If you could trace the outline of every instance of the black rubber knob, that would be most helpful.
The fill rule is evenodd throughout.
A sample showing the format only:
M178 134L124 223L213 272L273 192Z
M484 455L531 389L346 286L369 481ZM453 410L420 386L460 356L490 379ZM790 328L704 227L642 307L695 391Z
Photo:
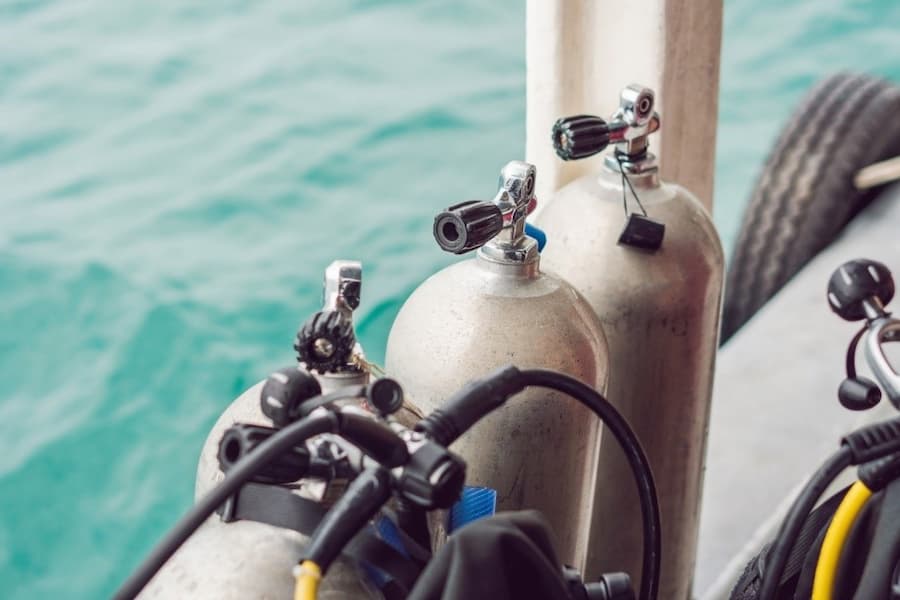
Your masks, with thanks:
M448 208L436 216L434 220L433 233L435 239L439 246L445 251L457 254L462 254L481 247L500 232L503 226L503 218L499 207L490 202L472 200L455 205Z
M552 139L555 151L559 157L566 161L575 160L592 156L602 151L608 146L610 138L608 125L602 118L588 115L580 115L558 119L552 128Z
M589 583L584 586L587 600L635 600L635 595L629 575L622 572L611 573L603 574L598 582L594 583Z
M838 395L839 400L842 406L850 410L857 411L867 410L877 405L880 401L882 396L881 391L877 384L871 380L863 377L846 378L839 386Z
M221 470L226 473L237 463L278 430L274 428L244 424L237 424L225 431L219 445L218 459ZM297 446L281 454L270 462L253 477L254 482L272 484L291 483L304 477L307 473L310 461L309 451L303 446Z
M465 484L466 464L461 458L433 441L426 440L410 457L397 483L397 487L402 497L416 505L427 510L450 507L458 500Z
M270 419L276 427L283 427L301 417L300 410L301 405L306 401L321 394L321 387L315 377L302 368L296 367L286 367L271 374L265 383L260 393L260 407L263 413Z
M389 378L381 378L369 384L366 390L366 398L369 405L383 417L390 415L398 411L402 407L404 400L403 390L397 381Z
M834 272L829 280L827 297L829 304L833 311L844 319L850 321L860 320L866 318L863 301L876 296L884 306L893 298L895 290L894 283L890 272L885 265L876 261L864 259L859 259L845 263Z
M305 364L307 368L322 373L327 373L335 371L347 365L356 342L351 318L340 311L320 311L308 319L301 327L297 334L294 347L297 352L298 361Z

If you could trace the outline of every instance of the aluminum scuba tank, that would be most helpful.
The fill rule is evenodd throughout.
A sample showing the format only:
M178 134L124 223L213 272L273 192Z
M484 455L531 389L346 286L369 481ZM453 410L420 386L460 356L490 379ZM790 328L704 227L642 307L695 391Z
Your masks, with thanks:
M228 599L293 597L294 579L291 569L303 552L308 538L297 531L254 520L235 520L227 523L218 515L212 515L174 555L141 594L142 598L182 598L186 597ZM352 326L352 311L359 305L361 286L361 263L353 261L334 261L325 271L323 308L304 323L298 331L295 346L302 371L313 375L323 394L347 386L368 383L370 377ZM224 411L211 430L200 455L194 497L202 497L225 476L219 465L220 442L228 429L237 422L272 426L273 409L283 408L262 392L268 382L262 381L247 390ZM377 597L353 564L339 559L330 570L320 589L319 598ZM319 502L341 491L345 482L305 479L300 482L296 494Z
M401 383L412 401L427 415L467 382L500 366L513 364L521 368L548 368L565 372L602 391L607 379L607 347L601 324L582 297L568 283L541 270L537 242L524 234L525 218L536 204L534 196L535 166L515 160L502 169L499 190L492 202L470 201L451 207L435 218L434 235L442 249L459 254L478 249L476 257L447 267L424 282L403 305L390 331L386 353L386 370ZM552 525L562 560L582 568L587 549L587 528L594 492L596 455L599 448L599 426L593 414L567 397L542 390L528 390L482 421L451 446L468 462L467 484L496 489L498 510L539 509Z
M571 282L586 298L601 320L611 349L608 397L627 419L644 446L654 472L661 505L663 545L660 598L689 599L696 547L705 447L719 325L724 260L721 245L709 214L692 194L680 186L660 181L654 156L647 151L648 136L660 127L652 90L633 84L622 91L619 108L609 121L585 115L561 119L554 125L553 139L558 155L568 161L597 154L612 142L615 146L600 173L579 178L559 190L534 220L550 239L543 257L544 264ZM603 480L623 483L602 487L595 502L587 578L606 570L626 570L635 581L640 579L641 535L638 527L621 527L621 523L637 523L640 517L636 492L628 483L629 469L622 453L611 439L602 443L598 474Z

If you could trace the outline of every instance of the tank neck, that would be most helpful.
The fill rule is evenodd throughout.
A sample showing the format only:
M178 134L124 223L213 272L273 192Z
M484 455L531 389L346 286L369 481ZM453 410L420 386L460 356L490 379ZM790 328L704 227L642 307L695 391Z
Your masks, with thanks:
M494 257L490 251L491 249L486 246L477 251L475 261L480 267L494 274L506 277L536 279L540 274L540 263L539 256L535 246L533 256L528 260L512 260Z
M604 166L607 171L618 175L624 172L632 186L637 189L649 189L658 188L661 184L658 167L655 156L651 153L647 152L638 158L615 152L605 155Z
M525 234L526 217L534 208L536 202L534 196L534 184L536 177L536 170L534 166L522 161L510 161L501 171L499 182L499 189L492 202L500 211L503 225L498 234L481 247L478 252L479 257L491 262L504 265L519 266L536 265L539 258L537 241Z

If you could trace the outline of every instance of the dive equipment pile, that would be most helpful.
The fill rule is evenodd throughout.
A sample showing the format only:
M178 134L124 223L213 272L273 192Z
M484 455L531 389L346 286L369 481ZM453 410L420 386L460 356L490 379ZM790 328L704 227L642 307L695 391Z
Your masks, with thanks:
M353 386L330 394L309 396L312 388L308 374L286 377L286 369L273 373L266 385L284 386L282 397L297 408L296 419L270 431L255 431L256 436L246 436L246 425L236 424L222 440L220 455L227 473L223 481L202 498L175 526L117 592L117 600L136 597L153 576L198 527L248 483L272 485L311 471L313 460L303 446L316 435L331 434L358 451L354 476L343 494L320 519L302 556L297 557L295 598L305 600L315 599L320 581L343 550L392 499L409 503L421 511L449 508L459 497L465 481L465 461L445 447L462 436L485 416L528 387L548 387L567 394L596 414L627 453L638 488L644 520L644 571L639 598L656 599L661 540L657 498L649 466L637 438L608 401L592 388L564 374L543 370L522 370L509 366L474 381L454 394L441 410L435 411L410 430L387 415L378 415L337 401L365 398L385 393L394 399L401 392L397 383L385 378L367 386ZM409 539L401 543L400 553L409 552ZM378 560L374 554L363 555L365 562ZM396 406L397 402L379 402L383 406ZM389 565L381 575L391 574Z
M843 437L838 450L828 457L804 485L789 509L774 540L748 566L732 593L732 600L780 600L786 598L811 598L817 600L840 598L867 600L899 598L900 594L894 583L900 570L900 445L900 416L856 430ZM842 405L852 410L869 410L879 402L883 390L894 407L900 410L900 377L887 361L882 345L897 338L900 322L884 308L894 295L894 280L886 266L876 261L859 259L847 262L834 272L828 284L827 299L832 310L847 321L865 320L865 325L852 339L848 348L845 379L839 387L838 396ZM813 510L820 498L839 475L850 466L857 466L857 481L837 493ZM855 367L855 355L859 341L864 343L866 361L877 382L858 376ZM867 519L860 517L868 510Z
M116 600L147 596L178 597L197 591L215 598L282 597L293 586L295 600L374 596L394 600L448 600L487 594L494 600L536 595L571 600L687 599L690 595L725 261L714 226L698 199L678 185L662 182L647 138L661 127L652 89L632 84L621 92L619 109L608 120L588 115L565 117L553 126L552 142L563 161L587 158L613 145L601 172L570 182L534 214L540 228L525 221L536 208L536 166L517 160L504 165L494 198L457 203L436 214L431 233L442 251L476 256L440 271L419 286L402 306L389 335L384 372L368 362L354 330L353 313L362 300L362 264L337 260L325 269L323 307L301 323L294 340L297 364L280 369L233 401L211 430L198 465L195 503L122 585ZM900 599L900 416L850 433L802 488L771 544L750 563L731 595L734 600ZM839 267L828 284L827 302L841 318L866 323L850 340L838 400L848 410L869 410L886 397L900 410L900 380L881 347L900 338L900 322L884 308L895 293L891 272L878 261L854 260ZM837 476L850 466L858 467L856 482L815 506ZM860 344L874 380L858 375L855 357Z

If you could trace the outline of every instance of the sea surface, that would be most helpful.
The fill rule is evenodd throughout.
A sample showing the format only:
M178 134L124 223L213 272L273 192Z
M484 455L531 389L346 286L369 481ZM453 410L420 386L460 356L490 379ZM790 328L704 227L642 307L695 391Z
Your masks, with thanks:
M108 595L191 502L197 456L207 431L231 399L274 368L292 362L291 340L298 324L319 306L322 270L334 258L362 258L366 270L357 330L370 358L380 362L391 321L414 286L453 259L437 251L430 234L435 209L492 190L501 164L524 153L524 1L352 1L310 2L238 1L0 0L0 598L101 598ZM725 6L715 216L726 245L730 247L755 176L774 137L803 91L821 77L840 68L866 70L900 80L900 4L893 0L728 0Z

